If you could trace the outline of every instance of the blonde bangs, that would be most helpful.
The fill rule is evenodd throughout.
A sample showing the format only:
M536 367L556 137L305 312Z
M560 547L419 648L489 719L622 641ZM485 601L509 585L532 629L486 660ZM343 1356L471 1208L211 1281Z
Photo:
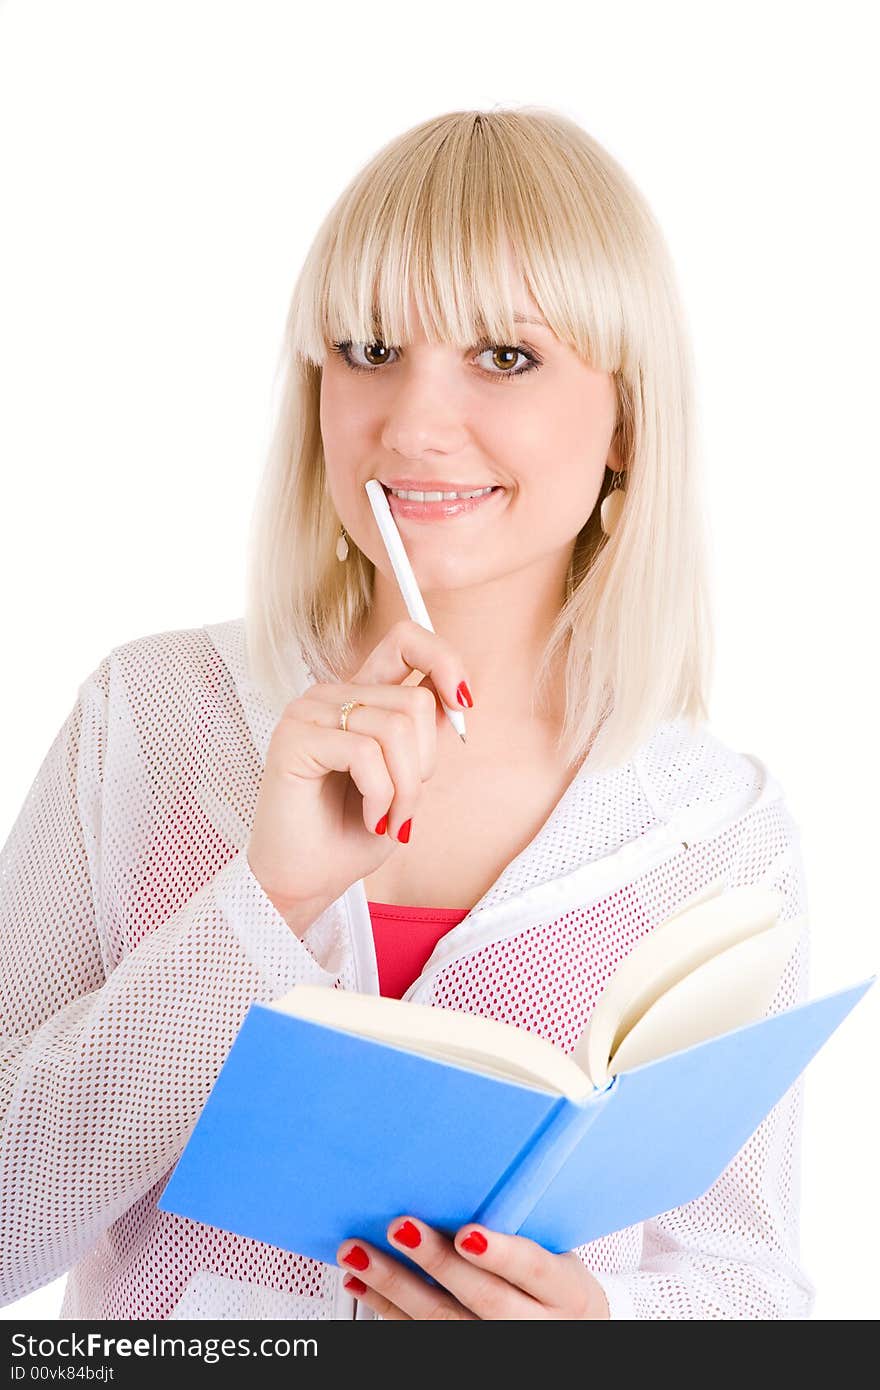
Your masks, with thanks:
M468 123L457 114L415 128L361 171L327 219L311 295L298 304L290 324L290 338L309 361L320 367L333 344L345 341L401 345L413 339L411 308L415 307L428 341L466 347L488 338L497 343L514 343L519 335L504 249L510 247L526 286L556 336L597 369L614 373L621 367L625 339L623 299L632 274L609 231L601 200L585 201L577 172L547 130L548 116L519 111L514 122L501 113L475 113Z

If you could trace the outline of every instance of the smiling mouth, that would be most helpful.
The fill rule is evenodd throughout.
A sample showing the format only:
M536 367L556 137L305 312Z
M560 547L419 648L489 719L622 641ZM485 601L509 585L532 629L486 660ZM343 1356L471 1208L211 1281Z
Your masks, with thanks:
M506 497L506 489L500 485L491 485L487 491L480 491L474 496L438 497L429 492L422 498L401 497L383 485L390 513L399 522L421 525L445 521L452 523L460 520L464 525L467 518L485 514L491 515Z
M420 502L460 501L471 500L503 490L500 485L483 485L479 484L454 488L442 488L435 486L404 488L392 488L379 480L385 494L389 499L393 496L398 500Z

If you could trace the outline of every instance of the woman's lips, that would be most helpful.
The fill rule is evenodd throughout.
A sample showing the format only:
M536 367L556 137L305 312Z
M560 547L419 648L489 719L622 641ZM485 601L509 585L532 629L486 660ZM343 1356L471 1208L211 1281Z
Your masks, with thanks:
M399 498L387 490L389 506L394 519L427 522L462 517L494 508L505 493L505 489L499 486L490 492L474 498L463 498L426 502L422 502Z

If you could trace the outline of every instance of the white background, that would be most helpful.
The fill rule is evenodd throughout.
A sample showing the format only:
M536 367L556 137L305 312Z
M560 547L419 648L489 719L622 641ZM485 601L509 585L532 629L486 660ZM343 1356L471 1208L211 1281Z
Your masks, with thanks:
M6 836L80 683L113 646L138 636L241 616L247 525L270 431L281 330L292 285L320 220L350 177L383 143L418 121L454 108L541 103L575 118L623 163L648 198L672 247L694 336L713 549L719 661L710 714L714 733L769 763L802 827L813 933L811 993L831 992L878 970L877 753L878 278L876 49L873 4L543 3L308 6L266 1L16 2L0 5L0 456L2 460L3 775L0 781L0 843ZM877 1317L876 1076L880 988L874 987L810 1066L807 1084L802 1242L805 1267L818 1287L818 1319ZM0 1317L58 1317L63 1278L0 1311Z

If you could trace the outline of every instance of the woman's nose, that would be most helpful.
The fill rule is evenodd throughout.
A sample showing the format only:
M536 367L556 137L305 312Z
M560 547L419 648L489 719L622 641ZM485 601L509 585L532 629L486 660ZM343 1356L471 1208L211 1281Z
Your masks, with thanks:
M410 370L384 401L385 418L382 431L382 442L388 450L413 459L429 452L454 453L465 447L469 437L464 409L455 386L437 372Z

